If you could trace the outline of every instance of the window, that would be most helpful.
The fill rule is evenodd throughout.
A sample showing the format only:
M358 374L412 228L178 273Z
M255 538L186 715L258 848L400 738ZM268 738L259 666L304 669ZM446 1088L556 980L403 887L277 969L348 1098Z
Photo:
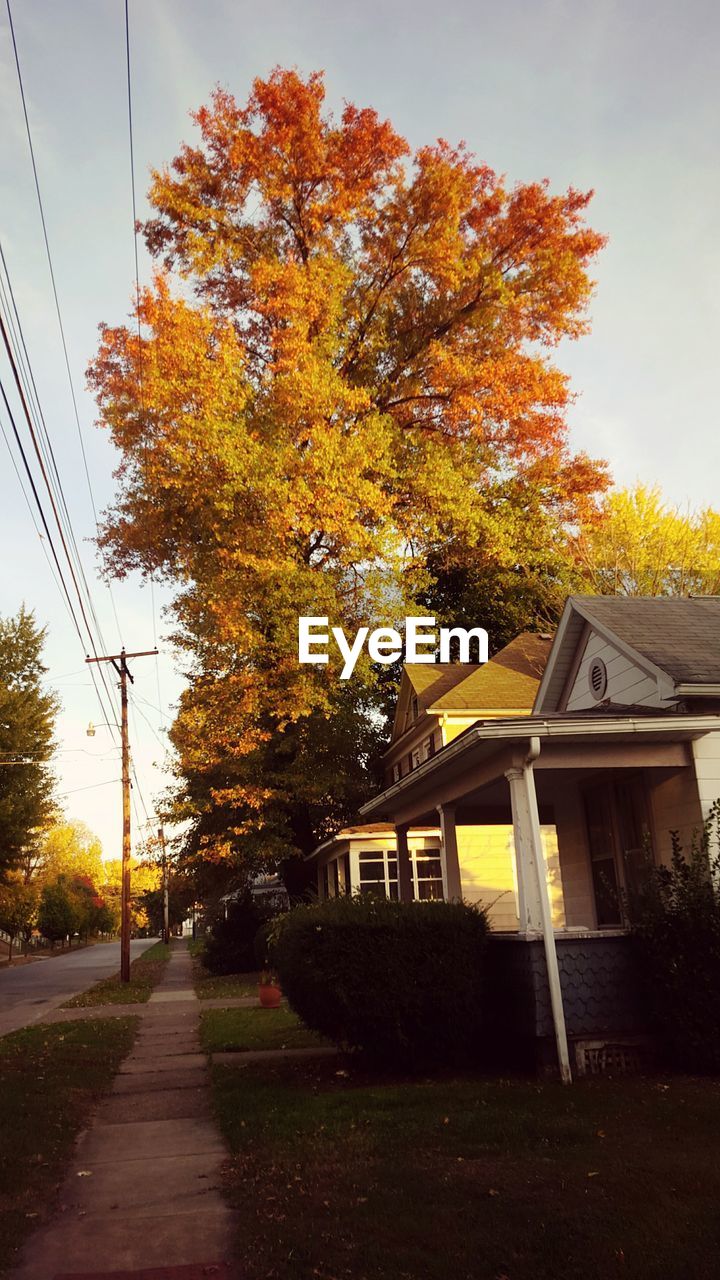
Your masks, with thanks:
M392 765L392 779L394 783L399 781L401 778L401 765L399 762Z
M360 894L398 900L397 858L394 850L372 850L359 852Z
M417 697L413 696L411 704L411 709L412 719L415 720L418 718L419 712L419 706Z
M397 901L399 896L398 885L398 868L395 850L374 850L359 852L360 893ZM413 889L414 900L443 900L443 890L440 849L423 849L410 852Z
M623 925L622 894L638 889L645 870L650 843L650 828L643 777L636 775L622 781L604 783L589 789L585 795L585 807L597 923L599 928Z
M416 900L443 900L442 868L439 849L422 849L411 854L413 866L414 894Z
M411 756L411 768L414 769L418 768L423 761L423 758L420 747L413 749Z

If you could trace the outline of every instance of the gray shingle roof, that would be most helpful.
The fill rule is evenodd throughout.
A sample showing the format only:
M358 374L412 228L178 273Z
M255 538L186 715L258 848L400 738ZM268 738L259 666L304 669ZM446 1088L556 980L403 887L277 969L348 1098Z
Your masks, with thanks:
M676 682L720 684L720 597L659 597L649 598L579 596L571 598L590 622L594 619L641 655L668 674Z

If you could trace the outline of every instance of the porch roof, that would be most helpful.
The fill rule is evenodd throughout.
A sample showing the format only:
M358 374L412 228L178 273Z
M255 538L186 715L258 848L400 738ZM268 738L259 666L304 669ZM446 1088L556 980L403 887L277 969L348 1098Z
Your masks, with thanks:
M366 820L398 820L401 813L403 822L428 813L429 808L440 802L453 803L504 774L507 769L523 764L532 739L542 747L535 768L575 769L583 760L587 767L611 767L607 747L649 746L683 744L720 729L720 714L634 714L622 715L592 712L583 714L538 716L480 722L470 727L434 756L361 807L359 813ZM667 764L687 764L687 759L667 754ZM639 757L636 766L641 767L643 762Z

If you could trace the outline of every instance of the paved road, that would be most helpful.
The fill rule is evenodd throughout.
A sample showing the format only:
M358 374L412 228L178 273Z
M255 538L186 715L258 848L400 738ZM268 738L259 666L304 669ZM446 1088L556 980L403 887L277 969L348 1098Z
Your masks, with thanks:
M120 942L102 943L63 955L35 961L29 964L0 970L0 1035L37 1022L48 1011L59 1006L68 998L84 990L95 982L118 971L120 962ZM136 958L157 940L152 938L131 941L131 960Z

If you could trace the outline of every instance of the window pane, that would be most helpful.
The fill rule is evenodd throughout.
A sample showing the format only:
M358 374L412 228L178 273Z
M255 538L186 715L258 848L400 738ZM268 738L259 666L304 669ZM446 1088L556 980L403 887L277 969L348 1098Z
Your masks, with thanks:
M361 882L384 882L385 878L384 866L384 862L368 862L360 865L360 878Z
M389 885L389 896L390 900L394 901L398 901L399 897L397 881L392 881Z
M381 899L385 899L387 897L384 883L368 884L370 883L360 885L360 890L361 894Z
M417 858L417 873L419 878L441 878L442 874L441 865L441 861L439 857L430 857L426 858Z
M598 927L621 925L622 921L614 858L593 859L592 869Z
M420 880L418 883L418 898L421 900L442 900L443 896L443 888L441 880Z

